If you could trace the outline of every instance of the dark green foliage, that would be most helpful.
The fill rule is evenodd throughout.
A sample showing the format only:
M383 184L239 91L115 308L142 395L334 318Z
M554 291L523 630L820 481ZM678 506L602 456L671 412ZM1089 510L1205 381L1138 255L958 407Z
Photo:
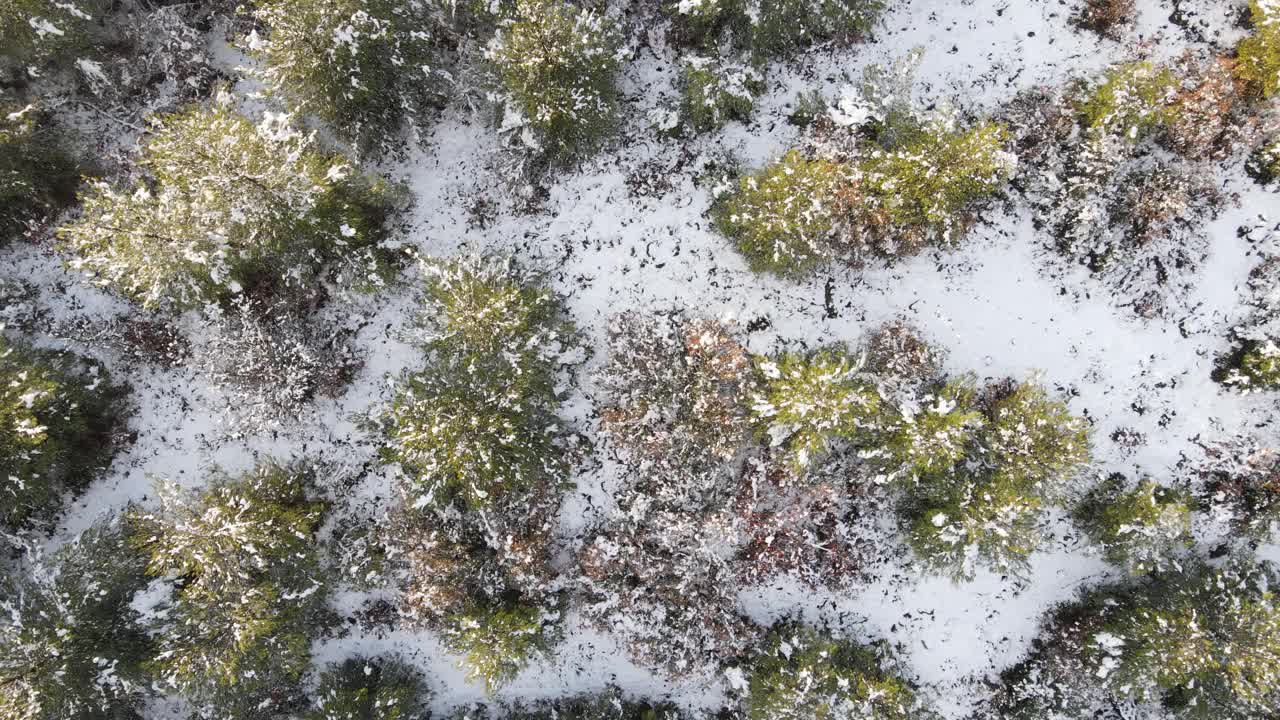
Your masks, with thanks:
M1141 583L1103 587L1054 612L1032 657L1010 672L995 707L1000 717L1020 719L1086 713L1098 691L1116 701L1160 703L1175 717L1205 719L1270 720L1277 702L1277 680L1280 676L1280 610L1273 590L1278 579L1271 565L1237 557L1218 569L1191 562L1185 572L1153 575Z
M144 559L130 548L120 525L115 521L90 528L47 560L37 555L17 577L0 579L0 717L9 720L126 720L137 717L138 706L147 693L147 678L142 666L151 653L151 641L139 624L139 614L130 606L135 594L145 586Z
M318 687L313 695L312 708L302 716L304 720L423 720L428 717L426 707L430 693L418 671L398 657L382 656L369 658L356 656L331 666L321 674Z
M76 49L89 45L95 17L105 9L95 0L84 2L63 2L59 0L0 0L0 68L0 77L5 72L25 74L26 67L43 68L46 64Z
M396 146L396 134L404 127L419 135L440 101L442 77L438 65L434 23L427 8L418 2L402 3L389 0L271 0L256 4L254 16L269 29L266 40L250 46L264 61L264 75L269 89L285 98L297 113L317 116L362 152L381 152Z
M731 120L748 121L754 108L755 99L763 90L762 76L757 69L749 65L741 65L698 57L689 59L685 64L682 85L683 94L681 108L683 116L696 133L718 130Z
M612 127L616 92L615 82L621 38L611 18L596 11L557 0L517 0L512 18L502 25L487 49L486 57L492 62L497 81L509 100L505 111L516 115L535 132L535 137L525 138L552 159L568 157L597 145Z
M1062 484L1089 460L1088 425L1070 414L1064 403L1054 400L1037 384L1007 382L989 386L978 393L953 384L942 388L924 413L902 420L884 448L886 473L904 485L905 494L900 511L914 549L925 563L958 579L971 578L979 563L1003 572L1023 573L1029 556L1040 544L1039 520L1044 505L1055 500ZM938 443L936 451L917 456L918 444L908 440L922 422L931 443Z
M1136 575L1165 569L1177 561L1179 554L1191 546L1191 498L1187 493L1164 487L1148 479L1129 489L1122 476L1116 474L1100 484L1072 511L1077 523L1093 541L1101 546L1107 561L1121 566Z
M536 655L546 653L556 641L558 613L520 602L500 601L496 602L473 602L448 618L443 633L443 641L452 652L463 655L463 665L468 669L468 679L481 679L490 693L512 680Z
M240 478L215 477L203 493L191 494L168 482L158 485L160 507L154 512L134 512L131 542L148 556L147 572L160 578L174 578L174 598L157 632L159 652L150 666L160 684L179 692L217 718L268 718L295 695L295 686L310 665L310 639L320 627L327 585L318 565L314 535L326 505L310 497L311 473L305 468L264 464Z
M756 4L740 0L667 0L664 5L673 22L675 38L679 43L701 47L710 51L727 44L749 51L760 59L791 54L823 41L834 40L846 41L866 38L886 5L882 0L765 0Z
M317 151L310 138L290 127L285 116L271 116L257 125L234 109L225 94L210 108L191 108L162 119L156 132L149 136L138 162L145 175L126 189L101 182L93 183L83 198L83 217L60 229L60 235L79 257L73 264L146 305L184 310L224 299L239 292L269 296L289 287L305 287L335 262L344 266L349 284L378 285L392 256L380 247L388 232L389 217L402 202L400 191L383 180L356 173L345 160Z
M1254 32L1240 42L1237 48L1236 76L1248 83L1261 97L1268 98L1280 92L1280 5L1273 0L1250 0L1249 5Z
M885 643L865 646L787 620L775 626L764 640L760 652L748 662L749 690L743 701L746 716L752 720L922 720L931 716L921 705L912 687L886 667L888 660Z
M491 711L484 707L473 707L460 709L452 716L452 720L496 720L502 717L517 718L521 720L680 720L683 716L675 706L669 703L653 703L625 698L619 689L610 687L601 692L559 699L515 704Z
M0 246L34 227L74 201L81 169L66 151L64 137L50 124L48 115L32 107L20 108L0 103Z
M0 427L6 428L0 439L0 525L13 531L33 520L48 520L60 510L63 492L81 490L110 463L123 413L123 389L112 385L106 372L101 366L70 354L41 350L10 343L0 336Z
M558 404L554 388L560 355L574 339L573 325L565 318L558 298L528 275L506 262L464 261L437 269L427 284L428 308L422 317L432 327L427 368L406 378L384 418L389 437L385 458L400 463L407 475L418 506L444 506L457 499L470 508L481 508L510 492L558 486L565 478L569 463L555 415Z

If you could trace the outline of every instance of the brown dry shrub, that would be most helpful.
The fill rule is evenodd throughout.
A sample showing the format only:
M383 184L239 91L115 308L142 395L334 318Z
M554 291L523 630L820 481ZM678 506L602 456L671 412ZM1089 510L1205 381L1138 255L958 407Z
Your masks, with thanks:
M1091 31L1111 40L1120 40L1126 27L1133 25L1135 13L1135 0L1085 0L1072 19L1077 26Z

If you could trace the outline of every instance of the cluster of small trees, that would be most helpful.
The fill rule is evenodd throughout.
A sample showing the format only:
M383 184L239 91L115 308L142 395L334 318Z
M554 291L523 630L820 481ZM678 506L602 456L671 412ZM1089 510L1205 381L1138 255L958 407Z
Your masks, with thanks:
M721 191L711 211L717 229L735 242L753 270L800 276L833 259L859 264L875 259L888 260L911 256L929 246L954 244L972 222L981 202L1001 192L1015 168L1015 157L1007 151L1008 131L1003 125L984 120L965 127L952 112L919 112L910 107L910 63L890 71L872 67L863 83L819 124L822 132L809 150L793 150L760 171L743 176Z
M480 258L430 266L421 321L426 366L404 377L381 421L386 433L384 460L399 464L401 501L383 543L397 569L403 593L401 612L411 622L439 630L449 648L464 656L472 674L492 688L509 681L533 656L549 647L557 632L560 598L550 586L553 524L575 452L573 436L558 421L558 371L571 361L577 344L576 332L559 299L539 282L537 276L502 259Z
M961 580L983 565L1017 574L1038 546L1042 511L1089 459L1088 427L1036 384L1005 381L978 388L967 378L949 379L940 372L937 355L906 327L892 324L871 336L858 354L841 345L755 358L736 340L733 327L674 314L651 316L626 315L614 320L603 383L608 394L600 428L624 453L627 471L616 514L593 531L581 555L587 615L603 627L625 633L636 658L679 675L736 656L752 643L759 631L740 614L735 598L739 587L778 574L793 574L816 585L840 586L866 569L866 531L852 522L885 487L923 565Z
M1243 558L1233 558L1218 566L1190 561L1185 568L1151 576L1141 581L1106 586L1083 592L1081 598L1056 610L1047 621L1037 648L1025 661L1004 673L1004 683L990 709L990 718L1041 718L1053 715L1084 716L1103 706L1160 704L1174 717L1271 718L1277 703L1277 681L1280 677L1280 608L1275 595L1276 571L1269 563Z

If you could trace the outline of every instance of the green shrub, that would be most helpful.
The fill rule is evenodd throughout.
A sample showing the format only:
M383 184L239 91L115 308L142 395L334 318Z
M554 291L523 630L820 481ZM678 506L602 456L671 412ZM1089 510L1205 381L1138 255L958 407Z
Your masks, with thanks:
M6 429L0 436L0 495L5 499L0 506L0 526L13 531L35 519L48 519L60 509L63 492L81 490L110 463L123 410L122 389L111 385L109 377L100 366L71 355L45 351L8 343L0 336L0 426Z
M389 0L271 0L255 5L254 17L269 29L265 41L251 42L251 48L264 64L263 73L269 90L287 99L296 114L317 116L360 151L382 152L395 146L395 136L402 126L419 135L440 100L441 78L432 21L426 9L417 3L400 3Z
M503 704L502 709L490 713L486 707L470 707L461 709L451 716L451 720L496 720L501 717L516 718L523 720L680 720L684 715L671 703L652 704L648 702L627 699L617 687L610 687L601 692L557 699Z
M218 477L199 495L188 494L171 482L158 485L159 507L153 512L133 512L132 544L148 556L147 573L160 578L177 578L173 600L155 633L159 652L149 666L162 686L174 689L219 718L272 718L281 699L289 696L310 664L310 643L325 604L326 584L318 565L315 536L326 505L309 497L310 471L265 463L240 478Z
M752 410L765 432L775 444L783 444L791 461L798 469L806 468L826 453L835 439L852 440L869 435L878 428L880 398L873 385L860 377L860 364L843 349L831 348L807 354L785 353L776 361L764 361L758 364L765 379L763 392L754 399Z
M924 125L907 143L890 150L876 151L858 163L862 183L853 192L862 202L853 201L853 211L863 232L877 238L898 234L909 236L896 242L897 248L880 251L893 255L907 254L926 239L938 238L945 242L951 241L966 224L965 214L975 203L998 193L1014 172L1015 158L1003 149L1009 142L1009 132L1003 125L987 122L967 130L954 130L946 123L939 121Z
M1248 169L1251 175L1261 183L1266 184L1280 180L1280 136L1261 146L1250 159Z
M20 109L0 104L0 246L74 201L80 173L78 165L65 150L63 137L49 124L47 115L30 106Z
M1131 489L1125 489L1122 476L1114 476L1100 484L1074 511L1077 522L1090 538L1101 547L1107 560L1128 570L1131 574L1140 575L1164 569L1177 561L1177 554L1192 546L1191 523L1191 499L1187 494L1166 488L1148 479Z
M1280 91L1280 4L1273 0L1250 0L1250 8L1254 32L1240 42L1237 48L1236 75L1251 85L1262 97L1271 97Z
M225 95L210 108L193 108L163 118L138 161L146 176L125 189L93 182L83 200L83 216L58 231L79 258L72 264L147 305L185 309L224 299L235 293L309 284L328 263L339 260L357 268L353 282L378 282L376 272L388 258L378 245L386 235L388 215L398 201L397 191L387 182L356 174L346 162L315 150L310 139L289 127L285 116L271 116L256 126L233 108Z
M749 691L742 704L749 720L840 720L846 718L869 720L925 720L933 715L922 707L910 685L884 667L885 644L865 646L849 640L837 639L813 629L790 622L781 622L770 631L758 655L749 661Z
M425 716L424 710L430 694L420 674L411 666L394 656L368 658L356 656L330 667L321 674L318 687L313 696L313 707L301 717L305 720L416 720Z
M1085 125L1092 129L1135 140L1155 129L1171 124L1177 119L1177 112L1172 102L1179 87L1179 80L1170 69L1147 60L1114 66L1105 72L1101 80L1081 101L1080 110Z
M49 561L39 554L21 576L0 578L0 717L13 720L66 720L70 718L133 718L147 693L148 680L141 666L151 651L151 641L139 624L139 613L130 606L135 594L146 585L142 558L130 550L118 522L93 526L63 548Z
M913 548L925 565L959 580L971 579L979 565L1019 575L1027 571L1028 559L1042 541L1041 516L1046 505L1054 500L1064 482L1089 461L1088 423L1071 415L1063 403L1049 398L1043 387L1030 383L1002 383L986 387L974 401L960 384L938 403L949 412L930 421L946 430L948 437L927 439L941 444L939 457L904 448L900 425L888 436L887 451L879 456L888 477L896 479L905 491L899 511ZM917 455L929 457L926 472ZM981 417L974 416L972 407L981 411Z
M846 171L841 165L821 159L808 160L797 151L791 151L759 173L741 178L734 189L719 197L711 210L717 230L735 241L753 271L795 276L809 272L832 255L829 240L839 213L838 192L848 181Z
M763 0L748 14L751 24L751 42L754 52L762 57L786 54L824 40L864 36L868 35L886 4L882 0Z
M404 379L384 419L389 438L383 457L403 465L418 506L443 506L458 498L470 508L482 508L507 493L559 485L566 477L569 465L556 418L555 371L560 351L573 339L573 325L564 318L559 299L512 265L486 261L465 261L441 268L428 284L426 320L433 326L433 338L427 343L428 367Z
M554 627L545 616L544 611L536 606L507 602L503 603L473 603L449 619L443 634L443 640L450 651L464 656L461 665L468 669L468 680L482 680L490 694L512 680L536 655L547 652L554 641Z
M760 73L753 67L722 62L702 57L694 57L685 62L683 84L682 113L691 127L697 132L706 132L719 129L731 120L745 122L750 120L756 97L764 90Z
M493 64L496 77L508 100L506 112L518 115L537 135L530 140L551 157L564 157L589 148L600 141L612 126L616 93L614 77L618 68L621 37L611 20L594 11L557 0L517 0L514 18L501 27L486 50L486 56Z
M985 423L985 419L975 406L976 394L968 378L948 382L933 395L921 397L919 412L904 415L886 435L883 446L884 464L891 469L890 477L905 473L915 478L949 473L971 450L971 444L975 431Z
M62 2L58 0L0 0L0 36L4 41L0 46L0 70L24 70L28 67L40 68L62 54L88 44L94 18L102 9L96 2Z

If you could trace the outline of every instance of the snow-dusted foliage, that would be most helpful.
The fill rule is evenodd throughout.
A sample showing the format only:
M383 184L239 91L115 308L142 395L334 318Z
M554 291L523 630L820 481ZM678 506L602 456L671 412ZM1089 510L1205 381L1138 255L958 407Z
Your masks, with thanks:
M465 707L458 710L449 720L497 720L503 717L521 718L521 720L680 720L685 716L671 703L654 703L628 698L616 687L610 687L598 693L580 695L559 699L505 704L491 709L484 706Z
M74 200L80 169L65 147L61 132L51 124L49 115L33 105L21 107L0 101L0 246L21 235L39 228L52 216Z
M1079 601L1059 609L1044 627L1039 647L1025 662L1009 671L992 711L1005 718L1043 718L1057 713L1084 717L1103 705L1149 707L1159 702L1173 717L1260 720L1273 716L1280 673L1280 609L1274 593L1277 579L1272 565L1238 557L1218 568L1195 564L1185 572L1158 575L1136 585L1109 586L1085 593Z
M1098 484L1074 510L1077 523L1092 540L1099 545L1106 559L1135 575L1164 571L1177 567L1179 559L1193 544L1191 517L1193 502L1188 492L1163 486L1149 479L1130 487L1122 475L1117 474Z
M763 378L763 390L752 398L752 412L774 445L783 447L786 455L797 468L805 469L826 454L833 440L854 441L866 437L877 430L880 408L879 394L865 376L860 376L860 361L843 348L832 347L805 354L785 353L775 360L762 360L758 369Z
M483 508L509 493L556 486L566 478L569 460L564 429L557 426L556 370L570 359L575 329L564 314L559 298L538 283L537 277L504 260L471 259L428 269L427 304L420 316L429 333L424 343L428 363L422 371L406 376L383 420L388 434L385 458L400 463L414 495L414 507L445 506L457 501L469 508Z
M39 350L0 337L0 499L0 527L13 530L35 521L47 522L60 511L64 493L83 490L98 472L106 467L121 439L117 437L123 417L123 388L113 385L103 366L68 353Z
M424 679L416 669L397 656L387 655L372 657L354 656L326 668L320 675L318 686L311 694L313 707L301 715L303 720L417 720L425 716L425 710L430 694Z
M1135 0L1080 0L1073 21L1079 26L1112 40L1121 40L1125 31L1133 25L1136 11Z
M1091 80L1075 84L1063 94L1040 90L1023 93L1007 111L1024 170L1019 187L1030 190L1038 224L1052 235L1054 248L1063 256L1086 267L1117 289L1124 303L1146 318L1158 315L1188 292L1194 272L1206 256L1198 229L1221 209L1226 200L1213 183L1214 162L1254 143L1261 124L1256 107L1232 78L1230 60L1188 56L1166 65L1144 60L1115 65Z
M860 87L851 87L823 121L824 131L808 155L794 149L759 172L741 177L731 188L721 190L712 210L718 230L736 242L754 270L801 276L831 258L857 264L876 259L890 260L913 255L930 245L953 245L972 222L981 202L1001 192L1016 166L1015 156L1005 150L1010 134L1002 124L985 121L964 128L952 112L919 113L910 109L908 88L900 88L898 75L910 76L909 63L893 72L873 67Z
M398 191L385 181L360 174L344 161L316 149L312 138L291 127L289 116L270 114L256 125L239 112L225 93L214 103L161 118L138 158L139 176L126 187L95 180L84 195L82 216L59 229L59 235L78 256L73 266L150 307L191 308L245 291L307 286L336 260L354 283L379 284L388 253L379 246L387 231L388 216L398 202Z
M440 102L445 74L440 64L439 32L426 1L399 2L392 0L273 0L256 4L253 15L266 29L266 36L250 35L248 49L262 60L262 75L269 90L286 100L297 115L321 118L331 130L363 152L381 153L398 146L397 138L402 129L419 138Z
M229 412L245 430L271 428L284 421L301 417L316 397L337 395L360 366L349 344L348 333L316 317L312 302L298 308L293 302L255 300L241 295L233 298L225 310L219 309L203 322L203 339L193 354L193 362L209 380L210 385L224 394Z
M1249 0L1253 33L1238 44L1236 74L1250 85L1252 89L1264 97L1271 97L1280 91L1280 4L1274 0Z
M200 716L214 720L269 718L296 698L297 684L310 664L310 640L321 627L327 581L318 564L314 535L326 505L311 497L312 471L301 465L293 467L267 463L240 477L214 477L207 489L197 495L166 481L156 486L160 506L153 511L136 510L130 515L132 544L147 555L147 572L171 588L171 597L161 603L153 635L158 651L149 665L159 687L180 693L199 709Z
M1041 542L1040 517L1045 506L1059 499L1064 484L1089 461L1089 435L1087 423L1069 413L1064 403L1051 398L1041 385L1008 381L989 385L978 392L956 385L944 386L935 397L923 396L919 414L905 414L899 424L925 423L927 443L939 443L932 462L922 464L916 451L902 452L899 447L913 448L915 443L890 442L883 451L883 461L904 492L900 513L912 546L925 564L958 579L971 577L979 565L1015 575L1026 571L1028 558ZM962 454L956 451L957 443L965 446Z
M1248 279L1246 305L1250 311L1242 321L1230 329L1230 336L1234 343L1232 352L1220 360L1214 375L1215 379L1244 393L1272 391L1280 386L1280 311L1280 297L1276 294L1280 286L1280 258L1275 243L1280 237L1275 230L1264 227L1250 230L1249 238L1260 243L1259 252L1263 259L1252 271Z
M60 55L87 44L97 16L104 10L101 2L62 2L55 0L5 0L0 6L0 38L4 39L0 47L0 77L11 76L39 75L44 65Z
M819 42L834 39L842 41L856 40L868 36L886 3L881 0L663 0L664 9L672 21L674 38L678 43L714 50L727 46L747 50L760 59L793 53Z
M615 76L620 64L621 38L613 17L590 8L556 0L517 0L512 15L504 19L485 51L502 99L502 127L516 132L522 144L552 159L561 159L592 148L602 140L614 124L615 102Z
M785 619L775 625L746 663L747 687L742 703L745 716L751 720L807 720L811 718L830 720L926 720L934 716L916 695L914 688L894 672L886 643L864 645Z
M1199 483L1198 487L1203 506L1211 518L1226 525L1230 534L1250 544L1270 539L1280 526L1280 459L1275 450L1255 438L1238 437L1206 447L1205 457L1192 466L1191 471Z
M723 59L695 56L684 60L681 111L685 121L697 133L717 130L731 120L748 121L752 114L756 98L763 90L763 79L759 70L751 64L731 62Z
M118 520L92 526L49 558L34 548L18 574L0 580L0 717L15 720L66 720L70 718L133 718L147 692L149 682L142 663L151 656L151 641L140 625L140 613L130 605L136 593L146 585L143 558L131 550Z
M442 639L451 651L462 656L462 665L468 670L468 679L482 681L486 689L491 692L506 684L538 654L547 652L558 639L558 612L545 610L536 605L509 601L496 603L471 602L449 618L442 632Z
M1251 159L1248 168L1251 175L1260 183L1270 185L1280 179L1280 136L1271 139L1259 148Z

